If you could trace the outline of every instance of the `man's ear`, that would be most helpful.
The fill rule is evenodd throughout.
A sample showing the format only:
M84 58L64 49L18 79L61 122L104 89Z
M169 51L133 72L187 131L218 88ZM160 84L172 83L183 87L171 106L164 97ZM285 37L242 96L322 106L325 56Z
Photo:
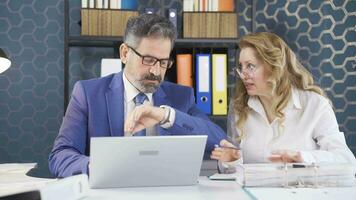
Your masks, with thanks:
M119 48L120 58L122 63L126 64L127 60L128 52L129 48L124 43L122 44L121 44Z

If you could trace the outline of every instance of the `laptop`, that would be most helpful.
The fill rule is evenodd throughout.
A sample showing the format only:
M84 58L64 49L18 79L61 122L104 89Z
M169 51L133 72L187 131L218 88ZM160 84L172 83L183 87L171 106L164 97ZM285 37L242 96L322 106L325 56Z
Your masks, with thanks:
M193 185L197 183L203 158L207 137L206 135L193 136L156 136L134 137L91 137L89 177L90 188L138 187L157 186L172 186Z

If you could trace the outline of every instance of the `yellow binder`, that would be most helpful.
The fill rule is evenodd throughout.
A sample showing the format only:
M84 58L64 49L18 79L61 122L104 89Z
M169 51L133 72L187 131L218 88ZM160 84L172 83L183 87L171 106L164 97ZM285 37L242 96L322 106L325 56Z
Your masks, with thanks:
M212 95L213 95L212 99L213 115L226 115L227 113L227 55L225 54L213 54L212 57Z

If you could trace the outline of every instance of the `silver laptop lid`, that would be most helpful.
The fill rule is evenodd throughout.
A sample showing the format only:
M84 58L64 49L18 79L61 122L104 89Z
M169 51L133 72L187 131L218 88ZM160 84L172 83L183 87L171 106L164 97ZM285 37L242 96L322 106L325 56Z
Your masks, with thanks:
M99 137L91 138L89 177L90 186L93 188L132 187L149 186L165 186L192 185L197 183L204 153L207 138L204 134L197 136L156 136L134 137Z

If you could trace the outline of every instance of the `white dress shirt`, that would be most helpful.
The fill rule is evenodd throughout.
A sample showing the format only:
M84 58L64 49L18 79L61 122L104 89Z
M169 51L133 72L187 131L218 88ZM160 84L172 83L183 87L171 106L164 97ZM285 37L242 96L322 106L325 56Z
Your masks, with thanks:
M126 77L125 73L123 73L124 94L124 118L126 121L127 114L133 111L135 107L135 105L134 98L141 92L134 87ZM175 110L169 106L165 106L165 107L170 109L170 114L168 122L160 126L166 128L168 128L172 126L174 122L175 118ZM153 136L157 135L156 125L155 127L146 128L146 135L149 136ZM148 99L144 101L144 104L154 105L152 94L153 93L145 93ZM132 134L125 132L124 136L132 136L130 135Z
M270 162L268 158L273 150L295 150L300 151L303 161L309 163L321 163L325 162L336 163L353 163L356 167L356 161L353 154L346 145L344 134L340 132L334 112L328 100L324 97L314 92L297 90L293 88L292 93L292 97L284 111L285 115L284 128L279 133L279 122L277 118L271 123L269 123L263 107L258 97L249 97L248 104L251 110L245 123L245 136L241 141L240 146L242 150L243 163L261 163ZM238 131L235 125L239 115L233 113L233 107L231 104L229 112L229 117L230 123L228 124L229 134L232 134L234 139L238 135Z

